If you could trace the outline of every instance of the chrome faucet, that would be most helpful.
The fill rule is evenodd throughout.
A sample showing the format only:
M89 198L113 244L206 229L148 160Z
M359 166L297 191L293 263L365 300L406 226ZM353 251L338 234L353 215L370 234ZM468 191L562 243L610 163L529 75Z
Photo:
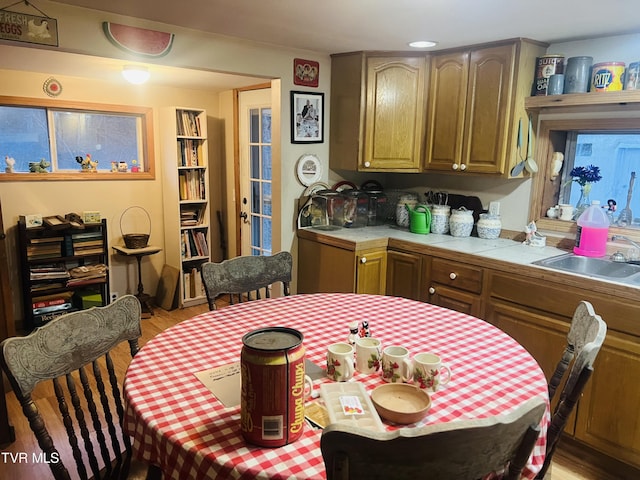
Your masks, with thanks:
M640 244L639 244L627 237L622 235L613 235L611 239L613 241L621 240L622 241L626 241L631 244L636 248L640 250Z
M617 251L610 257L613 261L617 262L638 263L638 260L632 260L628 258L621 252ZM613 241L625 241L631 244L636 248L640 250L640 244L639 244L627 237L622 235L613 235L611 239Z

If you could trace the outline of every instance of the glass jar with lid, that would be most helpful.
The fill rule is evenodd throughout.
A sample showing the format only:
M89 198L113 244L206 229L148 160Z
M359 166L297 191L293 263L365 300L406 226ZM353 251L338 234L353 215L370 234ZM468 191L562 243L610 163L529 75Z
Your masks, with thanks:
M404 194L399 197L396 207L396 224L401 227L409 228L410 222L409 216L409 212L407 209L407 205L411 210L416 206L418 202L418 198L416 194Z

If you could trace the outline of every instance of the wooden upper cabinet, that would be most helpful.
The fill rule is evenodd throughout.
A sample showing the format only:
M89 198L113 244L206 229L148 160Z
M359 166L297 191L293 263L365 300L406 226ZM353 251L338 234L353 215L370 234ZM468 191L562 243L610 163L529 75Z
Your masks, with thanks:
M425 94L426 61L425 57L407 58L383 57L373 57L367 59L367 73L366 88L367 96L365 114L365 138L362 170L374 171L387 170L408 170L419 171L422 163L422 152L424 140Z
M469 65L469 51L464 51L437 55L431 58L430 88L429 103L427 121L428 126L427 149L427 167L432 170L452 171L460 166L462 155L462 144L461 140L464 130L465 108L467 92Z
M529 96L535 72L535 58L545 53L546 45L526 40L517 40L451 52L435 53L431 60L430 88L427 121L426 169L451 172L507 175L517 160L517 147L518 125L522 125L522 153L526 153L527 116L524 107L524 99Z
M422 170L425 127L428 58L423 54L413 56L406 54L399 56L358 52L332 56L330 147L330 165L332 169L360 171L418 172Z

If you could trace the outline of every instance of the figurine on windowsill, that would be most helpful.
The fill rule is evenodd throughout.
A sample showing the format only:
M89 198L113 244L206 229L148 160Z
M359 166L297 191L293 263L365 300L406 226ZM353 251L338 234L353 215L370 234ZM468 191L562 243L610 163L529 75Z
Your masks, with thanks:
M47 169L50 165L49 161L48 163L43 157L40 162L29 162L29 169L30 173L48 173Z
M135 173L139 172L139 168L137 164L137 160L135 159L133 159L131 163L132 163L131 172Z
M14 168L14 167L16 160L12 157L5 156L5 161L6 165L5 170L6 173L15 173Z

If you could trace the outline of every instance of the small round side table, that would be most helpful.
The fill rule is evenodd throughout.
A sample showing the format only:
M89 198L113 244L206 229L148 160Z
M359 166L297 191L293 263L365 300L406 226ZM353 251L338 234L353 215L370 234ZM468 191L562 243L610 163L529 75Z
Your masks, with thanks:
M111 247L117 254L129 257L135 257L137 261L138 275L138 291L136 295L140 302L142 307L142 318L148 318L153 315L153 308L151 302L151 296L145 293L142 281L141 268L141 263L142 257L152 255L160 252L162 249L156 246L150 246L134 249L119 245Z

